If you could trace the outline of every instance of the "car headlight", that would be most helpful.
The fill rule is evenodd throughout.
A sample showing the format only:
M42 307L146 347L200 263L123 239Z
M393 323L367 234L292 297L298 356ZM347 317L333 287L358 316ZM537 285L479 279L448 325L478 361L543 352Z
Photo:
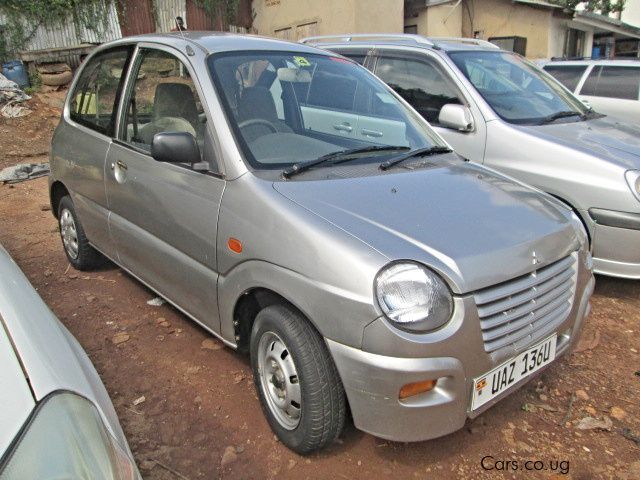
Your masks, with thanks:
M0 465L0 480L45 479L78 479L139 480L140 475L129 453L123 449L108 431L94 405L83 397L67 392L62 392L48 397L37 409L26 430L9 455L5 465Z
M640 200L640 170L629 170L625 172L625 178L632 193L636 198L636 199Z
M414 332L423 332L436 329L448 322L451 317L453 309L453 298L447 285L438 275L420 264L411 262L392 263L380 271L376 278L375 285L375 294L379 305L385 316L396 326L401 329Z

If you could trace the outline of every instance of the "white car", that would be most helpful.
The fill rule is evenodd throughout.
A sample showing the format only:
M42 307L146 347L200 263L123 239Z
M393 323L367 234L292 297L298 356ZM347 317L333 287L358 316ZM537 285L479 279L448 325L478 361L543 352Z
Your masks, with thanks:
M41 480L74 479L137 480L141 478L107 392L91 362L77 341L50 311L4 248L0 247L0 480L37 479Z
M552 75L566 87L597 112L612 116L628 122L640 124L640 60L576 60L574 61L553 61L543 65L543 69Z

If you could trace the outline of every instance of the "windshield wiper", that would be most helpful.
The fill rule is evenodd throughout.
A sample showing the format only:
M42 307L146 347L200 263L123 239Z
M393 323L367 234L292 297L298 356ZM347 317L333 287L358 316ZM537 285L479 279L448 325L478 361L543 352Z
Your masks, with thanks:
M332 161L334 164L341 163L351 159L343 157L350 157L357 154L384 151L410 150L410 147L404 146L385 146L379 145L377 146L368 146L338 151L329 153L310 161L297 163L283 170L282 177L286 179L303 172L315 166Z
M443 146L432 146L414 150L392 159L386 161L380 164L379 167L380 170L387 170L396 165L412 157L425 156L449 153L453 151L449 147Z
M540 122L540 124L544 124L549 123L558 119L567 117L578 116L582 119L584 119L585 115L579 112L573 111L560 111L543 118Z

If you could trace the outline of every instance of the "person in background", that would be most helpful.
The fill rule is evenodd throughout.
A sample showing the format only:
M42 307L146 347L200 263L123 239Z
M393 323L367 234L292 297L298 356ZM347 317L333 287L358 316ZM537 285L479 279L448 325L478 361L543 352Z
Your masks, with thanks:
M176 27L171 30L172 32L179 31L186 31L187 29L181 16L176 16L175 21Z

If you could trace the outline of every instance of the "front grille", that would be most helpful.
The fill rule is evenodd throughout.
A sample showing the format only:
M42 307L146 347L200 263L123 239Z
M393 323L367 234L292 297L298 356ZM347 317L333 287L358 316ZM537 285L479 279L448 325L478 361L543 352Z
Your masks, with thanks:
M477 291L474 296L478 311L485 348L485 352L492 352L509 345L519 349L549 334L568 317L572 304L576 272L576 254L571 255L525 275L503 283Z

